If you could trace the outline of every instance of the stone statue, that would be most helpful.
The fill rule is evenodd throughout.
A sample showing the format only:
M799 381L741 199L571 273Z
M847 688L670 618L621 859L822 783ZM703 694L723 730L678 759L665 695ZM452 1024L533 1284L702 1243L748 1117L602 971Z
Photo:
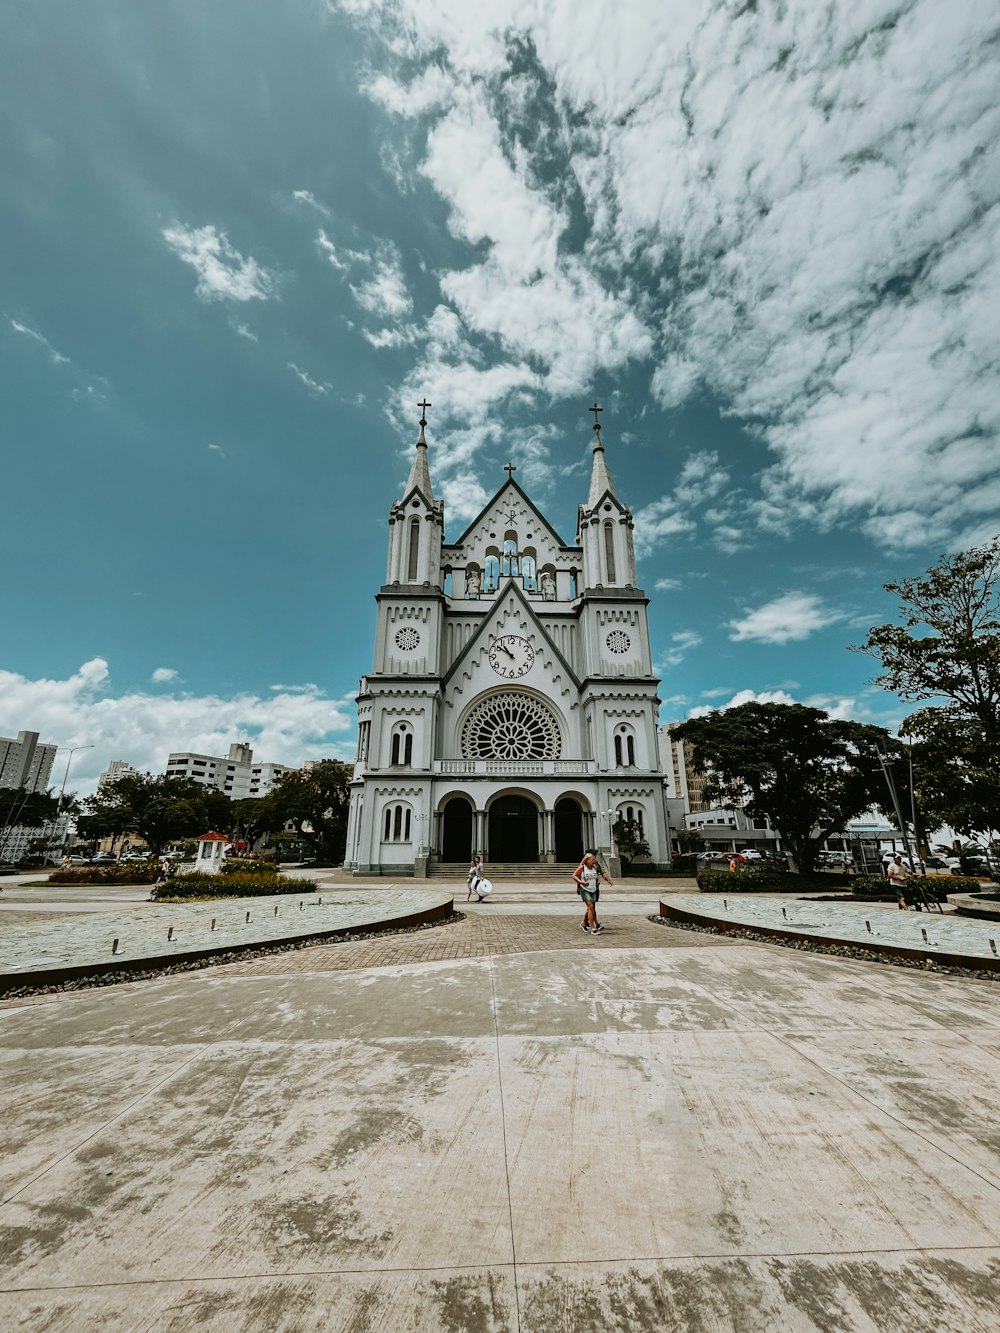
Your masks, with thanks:
M481 575L479 569L473 566L466 569L466 578L465 589L467 598L479 598L481 587Z

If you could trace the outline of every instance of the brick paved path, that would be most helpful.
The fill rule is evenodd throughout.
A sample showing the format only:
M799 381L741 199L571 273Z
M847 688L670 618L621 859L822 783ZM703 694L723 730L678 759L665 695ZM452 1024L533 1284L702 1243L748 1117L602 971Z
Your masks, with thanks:
M738 946L741 942L654 924L641 916L607 917L605 932L595 938L581 932L577 916L525 915L486 916L469 914L464 921L421 931L376 939L315 946L292 952L277 954L212 969L213 973L252 976L283 973L327 972L540 951L573 949L678 948Z

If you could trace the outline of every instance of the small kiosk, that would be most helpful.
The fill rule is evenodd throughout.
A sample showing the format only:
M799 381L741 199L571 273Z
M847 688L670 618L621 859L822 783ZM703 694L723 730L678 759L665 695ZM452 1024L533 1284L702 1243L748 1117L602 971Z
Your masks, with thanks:
M224 862L226 848L230 845L229 838L213 830L197 838L198 850L194 868L196 872L215 874L220 872Z

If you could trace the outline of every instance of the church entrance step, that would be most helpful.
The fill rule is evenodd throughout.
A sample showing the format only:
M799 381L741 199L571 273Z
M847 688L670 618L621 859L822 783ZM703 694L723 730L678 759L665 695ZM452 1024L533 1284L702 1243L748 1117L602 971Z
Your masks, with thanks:
M488 862L485 867L487 875L493 880L571 878L578 863L504 863ZM465 879L468 873L468 863L442 863L428 868L427 872L428 878Z

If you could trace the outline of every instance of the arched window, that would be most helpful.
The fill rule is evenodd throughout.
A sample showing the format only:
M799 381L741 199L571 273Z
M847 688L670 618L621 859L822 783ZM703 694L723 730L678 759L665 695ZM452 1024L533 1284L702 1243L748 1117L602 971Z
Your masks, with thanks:
M606 568L606 579L609 584L613 584L616 580L614 542L614 528L612 522L609 520L604 523L604 533Z
M444 572L443 587L443 591L446 597L452 597L452 571L448 569Z
M616 734L614 738L615 759L615 763L617 767L623 766L623 748L621 735Z
M503 546L503 554L501 564L501 573L505 576L516 576L518 572L518 551L516 534L510 531L505 535Z
M626 761L628 766L635 766L635 750L634 739L631 734L627 734L625 739L626 741Z
M420 538L420 520L414 516L409 523L408 567L407 582L414 583L418 578Z
M635 755L636 755L634 735L631 726L623 725L616 730L614 737L614 750L616 767L634 767L636 762Z
M411 837L412 808L406 803L395 803L385 807L383 819L383 841L390 842L409 842Z
M574 569L570 571L569 582L569 596L571 600L576 598L577 594L577 571Z
M410 765L412 761L413 747L413 733L411 728L406 722L398 724L393 728L390 745L390 766Z
M485 557L484 566L484 591L492 591L498 588L500 572L500 561L498 556L494 554L489 554Z
M536 563L534 551L529 548L523 554L521 558L521 571L523 586L526 591L533 591L536 587Z

